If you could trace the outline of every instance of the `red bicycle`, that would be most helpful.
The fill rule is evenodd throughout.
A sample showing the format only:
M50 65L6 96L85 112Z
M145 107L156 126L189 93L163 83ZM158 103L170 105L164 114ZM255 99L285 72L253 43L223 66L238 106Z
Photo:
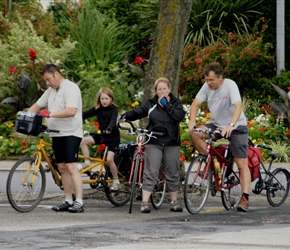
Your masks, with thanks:
M240 183L239 174L236 164L233 164L234 157L232 156L230 148L230 142L229 140L225 146L214 148L212 144L212 135L218 134L222 133L218 130L213 132L199 128L195 128L194 130L209 135L209 139L207 141L207 155L201 154L197 155L191 162L188 168L184 184L184 199L185 205L189 213L196 214L202 210L206 201L211 202L209 195L210 191L213 198L219 190L220 191L223 205L227 210L236 208L240 201L242 195L242 191ZM218 173L214 165L214 156L220 162L221 174Z
M132 157L131 168L129 176L129 182L128 182L131 186L130 205L129 210L130 215L132 211L133 200L142 200L142 178L144 166L144 162L145 158L144 156L145 150L145 144L148 143L151 137L161 136L164 134L159 132L154 132L154 131L141 128L136 128L131 121L125 120L126 123L130 124L130 127L124 127L118 124L120 129L129 131L128 134L132 134L137 135L136 140L135 149L134 153ZM160 170L158 179L150 198L153 207L156 209L160 208L163 202L165 196L166 190L166 179L161 167Z

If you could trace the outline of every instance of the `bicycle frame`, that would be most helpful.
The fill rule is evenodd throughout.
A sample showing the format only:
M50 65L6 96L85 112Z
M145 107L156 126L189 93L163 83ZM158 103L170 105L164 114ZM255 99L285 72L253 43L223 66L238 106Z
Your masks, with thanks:
M43 137L41 137L37 146L37 151L33 154L33 158L35 158L35 163L36 167L35 172L38 172L41 165L42 159L43 158L44 158L48 165L48 167L52 174L53 178L58 186L62 186L61 178L60 174L57 171L53 166L49 158L46 148L52 148L52 144L45 141L44 141ZM95 162L94 163L80 171L80 175L91 170L99 166L100 166L100 171L99 169L98 177L95 179L89 179L85 180L85 179L82 180L83 184L93 184L98 183L103 175L104 168L108 165L106 160L107 148L106 148L102 158L97 158L91 157L91 161ZM36 176L33 176L29 184L33 184L35 180ZM84 155L78 155L79 160L80 159L84 159ZM114 180L109 180L107 182L111 182ZM27 173L29 173L30 169L28 169ZM24 179L28 176L26 175L25 175Z
M141 134L137 136L137 141L138 143L136 148L134 154L131 167L129 182L129 184L132 184L133 175L136 161L137 158L139 158L139 170L137 182L138 186L141 186L142 184L142 177L144 165L144 154L145 146L144 148L145 135Z

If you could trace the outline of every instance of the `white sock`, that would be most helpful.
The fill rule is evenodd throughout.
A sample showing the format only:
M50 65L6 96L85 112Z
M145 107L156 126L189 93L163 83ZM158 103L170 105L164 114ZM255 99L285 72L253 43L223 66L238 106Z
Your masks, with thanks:
M77 203L78 201L82 206L83 204L83 200L81 199L76 199Z
M113 183L120 183L118 179L119 178L113 178Z
M66 203L67 201L71 206L73 203L73 199L71 198L65 198Z
M89 166L90 164L90 159L85 159L85 164Z

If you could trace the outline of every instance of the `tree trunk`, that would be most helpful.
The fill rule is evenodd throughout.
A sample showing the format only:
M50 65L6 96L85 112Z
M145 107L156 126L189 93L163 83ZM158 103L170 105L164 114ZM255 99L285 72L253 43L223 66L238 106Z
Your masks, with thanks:
M172 87L171 91L175 96L177 93L178 81L180 68L182 57L182 53L187 25L192 9L193 0L160 0L160 10L156 29L153 44L150 55L148 67L145 78L145 100L152 96L154 92L152 88L155 80L161 77L167 77L171 83Z
M151 98L154 94L153 86L156 79L163 77L168 78L171 84L171 92L175 95L177 95L179 72L181 64L184 41L187 25L192 9L193 0L160 0L160 8L157 26L156 29L153 44L150 55L148 67L144 81L144 100ZM145 127L146 121L142 121L142 125Z

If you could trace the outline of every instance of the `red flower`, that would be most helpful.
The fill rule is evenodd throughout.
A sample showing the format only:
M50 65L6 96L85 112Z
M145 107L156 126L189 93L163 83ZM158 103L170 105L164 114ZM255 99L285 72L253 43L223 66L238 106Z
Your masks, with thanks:
M189 68L190 64L191 63L187 61L185 63L184 61L184 66L187 70Z
M189 141L185 140L180 144L188 146L189 145Z
M267 130L266 129L265 127L262 127L258 130L263 131Z
M12 65L9 69L9 71L11 74L17 72L17 68L13 66Z
M28 142L24 141L22 143L22 148L21 149L23 153L26 147L27 143Z
M181 153L180 158L182 161L186 161L186 157L183 153L182 155Z
M290 84L287 88L290 92Z
M106 146L105 144L100 144L98 150L99 155L100 154L105 150Z
M36 51L31 48L30 48L28 52L29 55L32 60L35 60L37 56L37 55Z
M94 120L95 130L98 130L99 128L99 124L96 120L95 122Z
M290 130L289 128L286 132L286 137L289 138L290 138Z
M140 56L136 56L134 63L141 66L142 64L143 62L144 64L144 59Z

